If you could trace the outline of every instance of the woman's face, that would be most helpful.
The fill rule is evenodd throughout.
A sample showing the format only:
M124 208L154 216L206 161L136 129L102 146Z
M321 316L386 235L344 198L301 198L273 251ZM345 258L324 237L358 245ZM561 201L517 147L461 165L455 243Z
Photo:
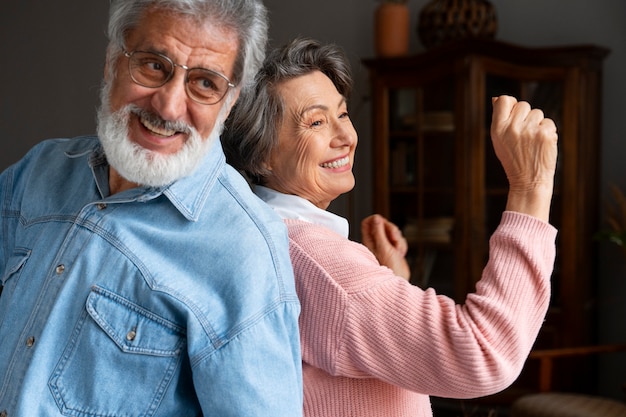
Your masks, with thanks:
M356 132L348 115L346 99L339 93L330 79L318 70L313 72L284 82L278 86L278 91L282 98L285 111L283 123L279 128L278 147L272 153L269 165L271 173L266 179L265 185L282 193L297 195L306 199L318 207L325 210L333 199L353 188L355 180L352 171L355 150L358 140Z

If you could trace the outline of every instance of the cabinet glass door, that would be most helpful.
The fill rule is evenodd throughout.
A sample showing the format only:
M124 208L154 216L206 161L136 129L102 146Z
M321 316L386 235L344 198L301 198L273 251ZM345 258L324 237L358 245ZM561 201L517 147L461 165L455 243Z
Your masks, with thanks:
M452 253L455 219L456 173L455 148L454 79L450 77L427 84L389 90L390 119L389 124L389 161L390 219L401 228L409 243L410 250L408 256L412 272L411 282L423 288L433 287L440 293L452 296L454 292L454 265Z

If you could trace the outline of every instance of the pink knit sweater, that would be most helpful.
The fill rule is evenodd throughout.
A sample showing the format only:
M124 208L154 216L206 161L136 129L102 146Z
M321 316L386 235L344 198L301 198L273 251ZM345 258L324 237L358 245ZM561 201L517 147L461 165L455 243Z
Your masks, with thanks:
M475 293L468 295L464 305L457 305L449 298L438 295L431 288L425 291L394 275L389 269L381 266L365 246L348 240L324 227L303 221L286 219L290 240L290 249L302 311L300 318L304 385L304 416L309 417L329 417L356 416L361 417L432 416L429 395L454 398L470 398L496 393L510 385L517 377L534 342L547 310L550 296L550 277L554 262L556 229L532 217L505 211L499 227L490 240L490 258Z

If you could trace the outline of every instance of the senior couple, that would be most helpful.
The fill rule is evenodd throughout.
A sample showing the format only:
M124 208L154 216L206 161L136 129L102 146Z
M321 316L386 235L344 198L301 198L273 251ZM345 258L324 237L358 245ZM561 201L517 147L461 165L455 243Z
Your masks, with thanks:
M267 35L267 13L259 0L112 0L108 32L109 40L96 136L42 142L0 175L0 277L0 416L389 416L432 416L429 396L468 398L497 393L515 380L535 339L548 306L556 230L548 222L557 150L556 127L541 111L507 96L493 99L492 141L511 184L505 213L490 242L490 257L476 291L460 306L444 296L411 285L405 257L407 244L398 228L377 214L362 222L363 245L349 240L347 221L325 210L333 199L354 188L353 163L358 138L347 111L352 82L347 61L340 48L300 37L264 57Z

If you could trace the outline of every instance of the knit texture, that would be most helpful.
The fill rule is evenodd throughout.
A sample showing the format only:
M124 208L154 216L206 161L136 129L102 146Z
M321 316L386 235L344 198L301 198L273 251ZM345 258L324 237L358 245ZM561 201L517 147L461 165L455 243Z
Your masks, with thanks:
M432 416L429 395L456 398L470 398L494 394L509 386L519 375L544 319L550 299L550 278L554 263L556 230L548 224L520 213L504 212L500 225L490 240L490 258L476 287L476 292L468 295L463 305L457 305L449 298L438 294L432 289L423 290L394 275L390 269L382 266L365 246L348 240L324 227L303 221L286 219L290 240L290 252L296 279L296 287L302 306L300 319L304 385L304 416L309 417L375 417Z

